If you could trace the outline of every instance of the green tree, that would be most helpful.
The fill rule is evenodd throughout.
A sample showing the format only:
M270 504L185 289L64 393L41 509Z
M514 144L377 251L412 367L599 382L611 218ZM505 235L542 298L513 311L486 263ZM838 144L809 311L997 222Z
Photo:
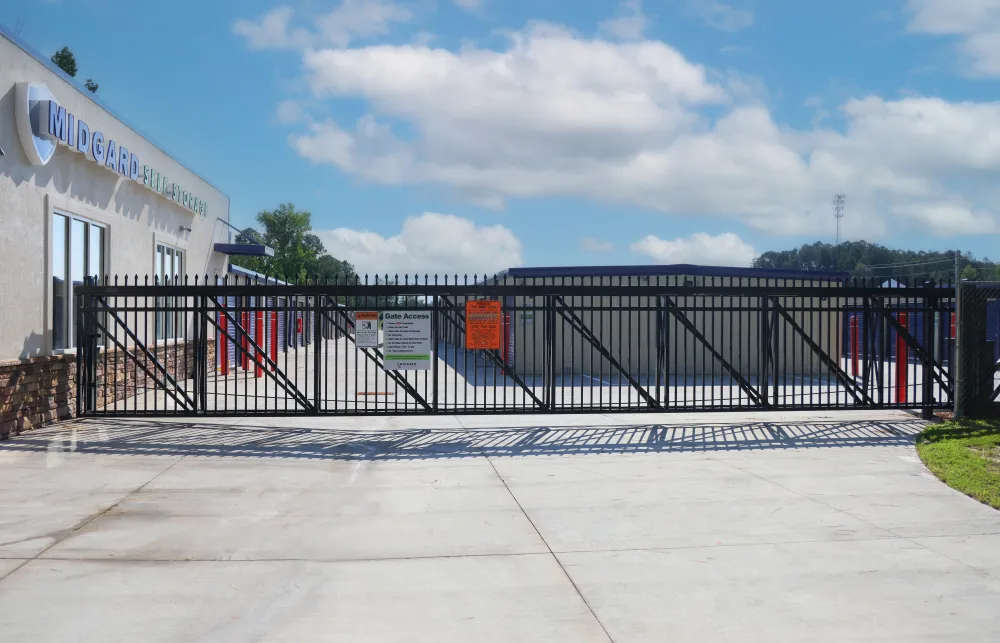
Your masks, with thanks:
M346 283L344 282L351 282L355 279L356 275L354 267L348 262L339 260L328 254L323 254L317 258L311 273L320 281Z
M932 279L939 282L952 281L955 277L955 253L951 251L935 252L894 249L864 241L851 241L835 246L819 242L790 250L765 252L753 262L754 267L816 271L836 271L848 273L855 277L868 277L876 279L923 280ZM982 274L992 274L998 265L986 259L978 260L969 253L959 257L961 267L973 263L986 271Z
M64 47L51 56L51 61L72 78L78 74L78 68L75 56L68 47ZM89 77L84 84L85 88L92 93L96 93L100 86Z
M74 54L70 51L68 47L64 47L51 56L51 61L71 77L75 77L78 70Z
M975 266L970 263L961 271L961 279L964 280L974 281L978 280L979 273Z
M311 230L311 213L297 210L293 203L286 203L271 211L260 211L255 219L264 231L259 233L253 226L246 228L236 236L236 243L261 243L274 249L274 257L234 257L232 262L236 265L287 281L309 279L343 280L354 277L354 268L350 263L339 260L327 254L321 240Z

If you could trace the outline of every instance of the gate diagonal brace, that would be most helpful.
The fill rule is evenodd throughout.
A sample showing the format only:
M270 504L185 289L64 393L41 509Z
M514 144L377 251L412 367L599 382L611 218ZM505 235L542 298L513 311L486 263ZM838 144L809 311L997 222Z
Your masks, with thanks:
M951 379L950 373L943 369L936 363L929 359L927 352L921 347L917 341L901 323L892 314L892 310L887 308L880 308L878 314L885 318L894 329L898 336L902 337L910 349L916 353L919 360L923 363L929 363L933 364L932 375L942 388L947 391L949 395L953 395L953 390L951 384L942 377L942 371L945 377Z
M567 306L562 296L557 296L553 299L560 307L553 310L560 315L563 319L569 321L572 327L576 330L603 356L609 361L610 365L618 370L651 408L658 409L662 408L658 401L651 396L627 371L601 343L600 341L572 309Z
M412 385L396 371L385 369L382 353L377 348L373 349L374 355L366 347L360 350L379 368L384 372L418 403L428 411L434 410ZM321 310L321 314L340 331L357 348L356 340L352 334L348 331L354 324L344 309L337 307L337 311L347 324L347 328L342 326L331 316L327 310Z
M241 348L235 332L231 335L228 328L224 330L212 315L207 315L208 321L218 329L228 340L232 341L238 355L241 350L253 361L255 366L260 368L266 376L270 378L287 393L291 394L295 400L308 412L316 409L288 378L276 363L269 358L266 352L254 341L249 330L243 327L226 308L219 306L217 302L213 302L216 311L221 312L232 325L232 330L241 332L243 337L254 351ZM260 361L259 357L263 357L264 361ZM278 379L279 373L282 379Z
M714 347L690 320L682 310L668 297L663 298L667 310L700 342L709 350L711 355L718 361L724 370L728 372L737 382L740 387L748 396L753 403L758 406L765 406L759 393Z
M866 391L857 386L857 382L842 369L838 363L834 360L812 339L779 302L775 298L771 298L772 305L777 312L805 342L824 365L826 365L845 388L858 405L874 405L874 401Z
M548 410L547 405L537 397L520 376L519 377L509 365L492 351L484 351L486 355L496 366L500 367L504 375L509 376L513 382L523 390L532 400L537 407L543 410ZM444 302L455 314L458 320L451 318L445 310L444 318L456 327L460 332L465 333L465 320L464 315L458 307L446 297L442 296L438 300Z
M141 350L147 361L143 363L142 368L147 375L179 404L187 410L196 411L195 403L171 376L167 370L128 327L102 297L96 300L102 305L106 313L110 315L125 332L127 337L133 341L136 348ZM138 355L130 354L126 348L91 312L92 320L98 328L104 332L106 337L110 338L123 353L131 356L137 365L139 365ZM165 379L162 381L145 366L146 362L151 362L162 374ZM177 397L178 392L183 395L183 400ZM172 385L172 389L167 384Z

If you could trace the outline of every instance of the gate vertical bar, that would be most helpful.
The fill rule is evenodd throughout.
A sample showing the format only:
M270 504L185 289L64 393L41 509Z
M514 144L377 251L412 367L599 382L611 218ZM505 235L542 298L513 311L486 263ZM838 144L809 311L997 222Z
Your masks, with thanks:
M779 333L778 312L776 307L771 312L771 331L772 335L771 344L771 349L768 354L772 365L772 374L773 384L771 389L772 395L772 406L776 409L779 405L779 378Z
M934 356L933 343L934 335L934 312L937 308L937 304L933 289L933 281L926 284L927 292L923 299L923 344L925 357L922 372L922 385L923 389L922 396L923 400L922 415L923 419L931 419L933 415L933 382Z
M194 311L192 327L192 335L190 341L186 341L183 349L185 358L184 369L191 369L192 391L192 398L194 402L193 412L197 414L200 409L205 409L201 402L202 381L201 376L205 360L202 354L202 296L194 296L193 301L193 307ZM178 298L178 301L184 301L184 298ZM186 319L186 312L182 318Z
M438 366L439 358L438 353L441 341L438 335L439 331L438 326L439 306L438 297L436 294L432 296L432 301L431 336L434 343L433 348L432 377L432 400L431 405L434 413L439 412L438 403ZM437 275L435 275L435 285L437 285ZM494 372L494 383L496 377Z
M214 368L214 361L210 363L208 357L209 331L209 318L210 312L207 295L200 298L200 307L196 326L200 325L200 332L201 345L199 349L199 358L195 361L198 365L201 383L199 389L201 410L203 414L208 412L208 378L209 370Z
M769 345L770 341L768 305L769 299L763 296L758 296L759 320L758 324L759 348L758 386L760 390L760 397L762 402L765 407L769 406L768 389L768 365L767 361L770 350Z
M318 415L321 411L322 392L325 386L325 380L323 370L324 363L322 347L323 343L320 331L324 312L323 307L326 298L315 295L313 299L313 326L311 337L314 348L313 354L314 362L313 389L313 397L314 413Z

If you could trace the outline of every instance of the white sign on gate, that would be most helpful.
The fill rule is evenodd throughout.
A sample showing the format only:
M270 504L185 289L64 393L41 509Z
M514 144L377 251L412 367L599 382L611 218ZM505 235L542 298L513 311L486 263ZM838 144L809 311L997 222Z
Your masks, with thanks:
M357 311L355 314L355 341L358 348L377 348L379 345L379 327L378 312L372 311Z
M431 355L431 311L392 311L383 313L384 361L384 368L388 370L429 370Z

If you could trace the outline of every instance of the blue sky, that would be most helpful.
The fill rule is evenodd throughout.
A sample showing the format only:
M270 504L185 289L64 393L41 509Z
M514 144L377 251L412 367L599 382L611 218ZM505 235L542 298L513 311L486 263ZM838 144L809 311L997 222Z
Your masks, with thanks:
M368 271L493 271L513 264L536 265L677 262L746 264L755 253L833 238L832 196L847 193L845 237L903 247L936 249L956 247L995 257L1000 146L1000 44L999 0L842 0L826 3L785 0L536 1L484 0L308 0L225 2L128 3L111 0L8 0L0 10L0 21L46 55L65 45L76 53L82 79L97 79L102 99L135 126L229 194L235 224L251 224L256 212L289 200L310 212L330 251Z

